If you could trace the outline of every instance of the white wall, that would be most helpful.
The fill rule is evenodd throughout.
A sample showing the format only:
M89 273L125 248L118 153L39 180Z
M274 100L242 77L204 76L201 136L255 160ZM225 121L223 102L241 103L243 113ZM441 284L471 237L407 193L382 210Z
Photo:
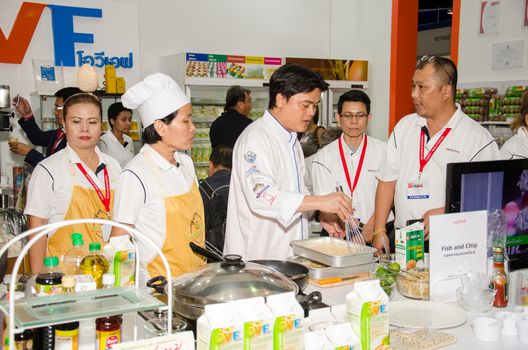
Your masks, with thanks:
M515 80L523 79L528 81L528 40L528 28L522 28L523 13L525 0L502 0L501 19L499 33L483 36L479 36L479 13L480 1L472 0L463 0L461 3L461 9L459 43L459 57L458 62L459 82L463 83L476 82L485 82ZM492 52L492 47L493 43L498 42L511 41L520 39L525 40L524 64L522 68L505 69L495 70L491 70Z

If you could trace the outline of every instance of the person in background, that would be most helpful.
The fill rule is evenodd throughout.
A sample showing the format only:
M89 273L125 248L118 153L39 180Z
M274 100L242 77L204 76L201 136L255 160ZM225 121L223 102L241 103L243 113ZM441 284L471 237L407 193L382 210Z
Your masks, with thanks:
M111 131L102 135L98 144L98 145L102 152L111 156L120 163L121 167L125 167L127 163L131 160L134 155L134 147L132 139L127 135L130 131L132 116L132 111L129 109L124 107L121 102L116 102L109 106L108 111L108 121L111 127Z
M319 74L306 67L295 64L285 64L274 72L269 82L269 106L263 117L255 121L242 133L235 146L233 154L233 169L230 186L224 253L241 255L245 259L285 259L293 254L289 241L307 238L309 233L307 218L316 210L338 214L343 221L352 213L351 201L345 194L337 192L323 196L312 196L308 194L303 179L305 165L301 147L297 138L297 133L306 131L314 115L322 93L328 86ZM339 227L333 227L332 234L343 234Z
M342 128L334 126L324 130L320 137L319 142L321 148L314 154L310 156L305 158L305 166L306 166L304 178L304 183L307 188L309 193L313 194L312 177L311 175L312 171L312 165L314 160L319 152L326 146L340 137L342 133Z
M46 153L42 154L29 145L19 142L10 142L9 146L12 152L18 155L24 156L24 161L28 164L34 167L45 158L65 148L67 142L63 128L64 121L63 114L63 106L65 101L72 95L82 92L78 87L66 87L55 92L55 106L53 111L59 127L58 129L44 131L40 129L36 122L29 102L25 99L17 95L12 102L21 116L18 122L23 131L25 132L28 138L33 145L46 147Z
M370 242L372 238L374 209L376 190L378 183L376 175L385 152L386 144L366 134L367 128L372 116L370 112L371 102L367 94L360 90L351 90L342 94L338 101L336 119L343 131L341 137L317 153L312 165L312 178L314 195L323 195L334 192L337 187L341 188L352 199L353 215L362 229L362 233L366 242ZM321 214L321 219L328 221L337 221L336 215Z
M204 206L206 234L206 241L214 245L219 251L223 251L225 234L225 229L227 213L227 207L231 174L233 149L227 146L220 145L214 148L210 156L208 175L206 179L199 181L199 186Z
M92 94L80 93L69 97L64 104L64 129L68 142L64 149L43 160L35 167L28 186L27 202L24 212L28 217L28 225L30 229L51 223L75 219L111 219L111 210L113 202L113 192L116 187L121 169L118 162L111 157L100 152L96 145L101 133L102 109L100 100ZM91 242L104 243L110 232L108 228L97 224L86 224L82 225L72 225L60 229L35 243L29 251L31 270L34 274L40 272L45 255L63 257L72 246L70 236L72 232L82 232L86 246Z
M252 120L248 116L251 110L252 105L251 96L251 91L236 85L229 88L226 95L226 102L224 108L224 112L211 124L210 131L210 137L212 149L220 145L224 145L233 148L237 139L247 126L251 124Z
M319 115L319 111L318 106L315 115L306 132L300 133L299 132L298 136L302 149L305 158L309 157L316 153L322 146L320 142L321 136L326 129L322 126L318 125Z
M499 159L500 155L496 142L487 130L462 112L460 105L455 103L457 72L455 64L445 57L424 56L418 62L412 81L412 97L416 112L406 116L399 121L390 135L384 157L377 175L379 182L376 193L373 244L379 251L383 250L383 240L387 240L385 225L394 201L395 213L395 228L405 227L408 220L424 219L424 233L428 241L430 216L444 214L446 179L446 167L447 163Z
M504 143L500 150L501 158L509 160L511 159L528 158L528 91L525 91L522 98L519 117L513 122L511 126L513 130L517 130L517 133Z
M125 107L135 110L140 117L143 127L143 139L145 143L139 152L127 165L120 176L114 208L114 221L133 227L149 237L161 249L168 261L173 277L192 271L204 263L204 259L191 251L190 242L203 246L205 236L204 211L192 160L187 154L180 152L190 149L196 128L192 121L192 107L189 99L173 79L161 72L147 76L144 80L129 88L122 97L122 102ZM139 275L141 283L152 277L167 274L161 258L153 248L138 239L139 248L141 252L141 268ZM128 232L114 226L110 243L117 249L128 243Z

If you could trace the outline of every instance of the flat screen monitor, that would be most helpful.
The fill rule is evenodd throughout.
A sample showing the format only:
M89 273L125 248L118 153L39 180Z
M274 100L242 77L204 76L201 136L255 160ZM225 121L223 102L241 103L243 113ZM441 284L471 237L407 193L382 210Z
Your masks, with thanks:
M447 165L446 192L446 213L486 210L503 209L505 214L507 230L507 251L510 259L515 258L528 257L528 159L520 159L516 160L507 160L459 163L451 163Z

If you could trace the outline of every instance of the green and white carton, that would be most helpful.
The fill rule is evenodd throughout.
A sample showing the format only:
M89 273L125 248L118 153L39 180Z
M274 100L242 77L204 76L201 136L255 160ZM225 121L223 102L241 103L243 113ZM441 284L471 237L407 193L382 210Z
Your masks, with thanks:
M397 229L395 233L395 245L396 261L403 268L409 269L418 266L424 267L424 226L422 222L417 222L401 229Z
M362 350L372 350L378 348L389 348L389 310L388 303L389 299L387 295L380 286L380 282L377 280L369 280L355 283L351 292L346 296L346 300L348 316L354 331L359 337Z
M263 297L256 297L254 298L243 299L233 302L241 319L243 324L243 336L244 350L273 350L273 324L274 318L272 312L267 306Z
M303 328L304 312L301 306L297 301L293 292L290 292L267 296L266 301L274 316L273 331L273 350L304 350L304 345Z
M206 305L204 314L197 319L197 350L243 350L243 324L232 302L217 304Z

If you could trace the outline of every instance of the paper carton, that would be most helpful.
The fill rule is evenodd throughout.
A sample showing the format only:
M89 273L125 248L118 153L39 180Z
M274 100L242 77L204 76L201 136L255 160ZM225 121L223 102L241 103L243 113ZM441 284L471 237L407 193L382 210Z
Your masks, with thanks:
M243 337L243 323L238 314L236 309L232 303L224 303L220 304L205 305L205 312L197 321L197 350L241 350L244 348Z
M331 343L326 335L325 330L318 330L316 331L304 333L305 350L334 350Z
M354 331L359 337L362 350L372 350L380 347L389 345L389 320L388 297L381 287L379 280L370 280L355 283L353 289L346 297L348 315Z
M423 223L418 222L401 229L397 229L395 233L395 242L396 262L400 264L400 267L410 269L422 265L424 268L424 228Z
M268 296L266 301L274 316L273 336L274 350L300 350L304 349L303 325L304 315L304 311L296 299L294 293L291 292Z
M326 328L325 332L328 338L332 345L332 349L360 350L361 350L361 345L358 337L354 332L350 323L346 322L347 323L340 323Z
M233 302L243 323L243 328L244 350L273 350L273 324L274 318L272 312L267 306L263 297L259 297L255 298L244 299Z

